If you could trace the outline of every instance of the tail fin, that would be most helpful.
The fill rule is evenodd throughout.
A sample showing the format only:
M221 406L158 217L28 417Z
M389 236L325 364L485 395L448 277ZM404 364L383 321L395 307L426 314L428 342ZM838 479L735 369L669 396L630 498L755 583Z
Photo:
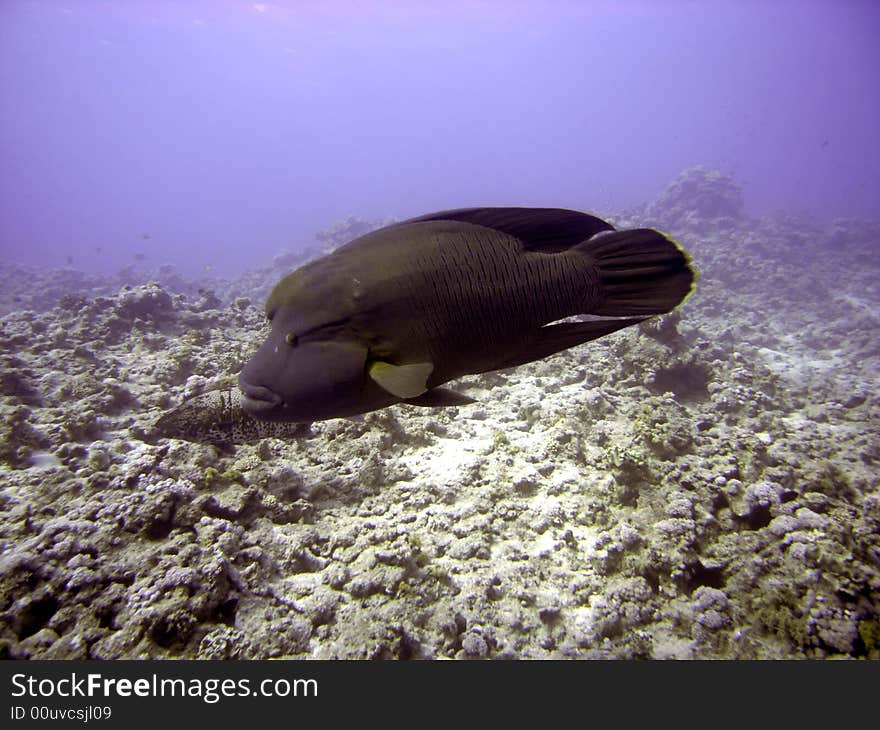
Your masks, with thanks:
M642 316L666 313L682 303L694 291L697 273L692 266L689 254L673 239L654 229L634 229L621 231L599 233L577 246L576 250L592 259L599 272L602 287L603 299L599 307L589 313L606 316Z

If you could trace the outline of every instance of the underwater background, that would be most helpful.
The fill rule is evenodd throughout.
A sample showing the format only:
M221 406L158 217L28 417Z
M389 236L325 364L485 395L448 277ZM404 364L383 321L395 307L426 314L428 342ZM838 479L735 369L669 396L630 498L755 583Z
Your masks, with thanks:
M880 658L880 88L879 5L871 2L123 2L8 0L0 6L0 656L8 658ZM538 362L456 382L476 404L434 410L406 406L223 442L157 431L159 417L233 379L266 335L263 304L275 282L296 267L384 224L433 211L476 204L567 207L605 218L621 228L655 226L680 240L701 272L697 292L677 311Z

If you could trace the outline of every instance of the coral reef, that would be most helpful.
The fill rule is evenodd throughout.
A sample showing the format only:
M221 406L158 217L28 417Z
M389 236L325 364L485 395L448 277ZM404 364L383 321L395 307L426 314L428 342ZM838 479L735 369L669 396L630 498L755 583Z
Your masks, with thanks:
M343 220L338 221L328 228L318 232L315 237L323 244L322 253L328 253L356 238L364 235L372 231L396 222L393 218L369 220L355 216L351 216Z
M476 404L439 410L398 406L355 419L320 422L290 438L249 439L231 448L156 434L157 419L235 375L261 338L263 296L276 279L311 254L282 254L266 268L208 288L166 273L152 281L99 280L31 270L4 279L2 302L13 303L22 278L31 292L55 292L9 308L0 325L0 399L0 657L45 659L78 658L715 658L880 657L880 378L878 224L846 220L826 226L788 214L749 219L732 180L699 167L681 174L653 204L621 215L622 224L659 225L688 245L701 272L699 291L680 311L536 363L503 372L464 378L458 385ZM321 239L328 245L356 231L346 223Z
M743 218L743 200L741 190L731 177L702 166L696 166L685 170L671 182L655 201L650 204L645 212L646 217L656 219L661 227L675 229L695 224L705 228L723 229L732 227Z

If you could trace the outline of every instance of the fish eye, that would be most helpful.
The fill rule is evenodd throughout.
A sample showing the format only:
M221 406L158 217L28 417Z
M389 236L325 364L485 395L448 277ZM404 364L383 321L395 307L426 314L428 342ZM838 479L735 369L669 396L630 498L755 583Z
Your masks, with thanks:
M296 346L298 342L298 338L296 334L291 332L286 335L285 339L286 343L292 347Z

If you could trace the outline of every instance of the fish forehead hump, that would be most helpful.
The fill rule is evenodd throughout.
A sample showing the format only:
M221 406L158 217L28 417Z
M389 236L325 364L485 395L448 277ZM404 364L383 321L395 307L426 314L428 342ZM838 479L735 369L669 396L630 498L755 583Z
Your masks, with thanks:
M344 259L332 254L306 264L287 275L276 284L266 301L265 314L271 320L283 308L286 319L292 319L298 327L307 329L311 326L319 326L330 321L337 321L351 314L353 302L352 282Z

